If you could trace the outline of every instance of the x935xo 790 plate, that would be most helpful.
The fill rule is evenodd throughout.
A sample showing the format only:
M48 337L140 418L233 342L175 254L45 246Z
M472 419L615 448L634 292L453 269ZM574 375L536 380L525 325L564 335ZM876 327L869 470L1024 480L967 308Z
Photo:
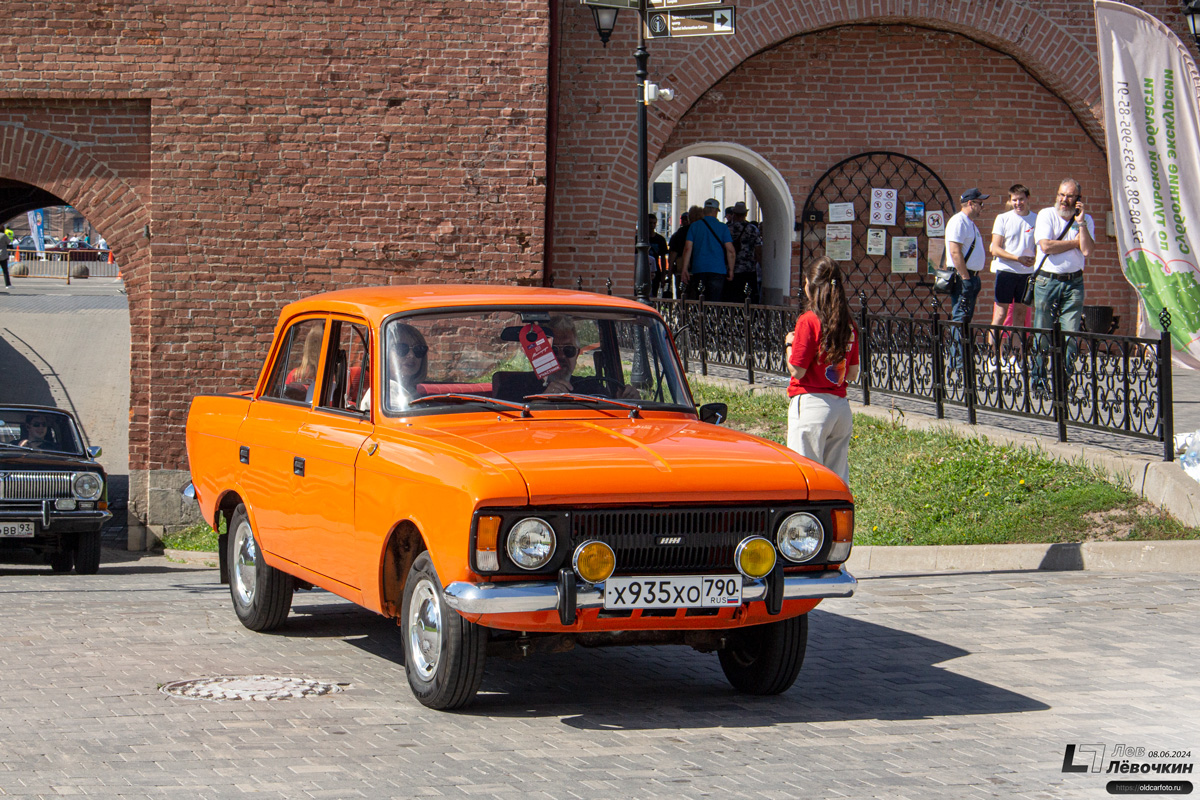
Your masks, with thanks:
M611 577L605 583L604 608L609 609L653 609L657 608L720 607L741 604L742 578L738 575L712 576Z

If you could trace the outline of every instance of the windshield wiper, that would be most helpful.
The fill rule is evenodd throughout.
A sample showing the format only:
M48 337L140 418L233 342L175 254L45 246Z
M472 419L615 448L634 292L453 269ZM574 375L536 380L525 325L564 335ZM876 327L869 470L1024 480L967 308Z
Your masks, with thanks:
M526 395L526 400L567 400L592 404L605 404L629 410L631 418L639 418L640 405L602 396L567 392L568 393L550 393L531 395Z
M469 403L480 403L494 408L520 411L522 417L530 417L531 415L528 405L474 394L444 393L439 393L413 399L409 404L414 406L421 403L437 401L447 401Z
M0 443L0 446L23 450L28 451L38 452L37 448L30 447L17 444L13 443Z

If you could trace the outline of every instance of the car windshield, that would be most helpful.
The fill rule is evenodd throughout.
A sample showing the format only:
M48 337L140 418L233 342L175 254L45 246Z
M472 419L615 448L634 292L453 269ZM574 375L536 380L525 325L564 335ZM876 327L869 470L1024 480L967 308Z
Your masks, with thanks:
M23 448L40 451L48 451L80 455L84 452L77 429L71 416L59 412L42 410L0 407L0 444L9 448Z
M641 408L694 407L664 324L650 313L572 308L527 308L513 309L468 310L394 318L386 325L382 357L386 412L468 410L496 406L482 398L537 407L554 406L620 411L632 405ZM588 402L588 396L615 399L621 403ZM465 395L480 398L475 404Z

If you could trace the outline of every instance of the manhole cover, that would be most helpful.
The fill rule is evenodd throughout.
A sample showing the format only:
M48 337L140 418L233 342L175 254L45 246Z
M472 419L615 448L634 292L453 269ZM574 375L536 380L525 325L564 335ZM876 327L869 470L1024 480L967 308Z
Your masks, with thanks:
M210 700L247 700L260 701L304 698L321 696L342 691L342 686L303 678L264 676L259 675L207 678L172 682L162 686L161 691L172 696Z

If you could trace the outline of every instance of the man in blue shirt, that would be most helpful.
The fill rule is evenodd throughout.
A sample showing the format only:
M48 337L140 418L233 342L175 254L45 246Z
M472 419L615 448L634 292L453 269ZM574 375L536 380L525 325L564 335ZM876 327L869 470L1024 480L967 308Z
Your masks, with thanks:
M720 301L726 280L732 280L736 255L728 227L716 218L720 210L720 204L716 199L710 198L704 202L704 216L690 225L681 261L681 280L687 285L686 298L695 299L701 294L706 301Z

